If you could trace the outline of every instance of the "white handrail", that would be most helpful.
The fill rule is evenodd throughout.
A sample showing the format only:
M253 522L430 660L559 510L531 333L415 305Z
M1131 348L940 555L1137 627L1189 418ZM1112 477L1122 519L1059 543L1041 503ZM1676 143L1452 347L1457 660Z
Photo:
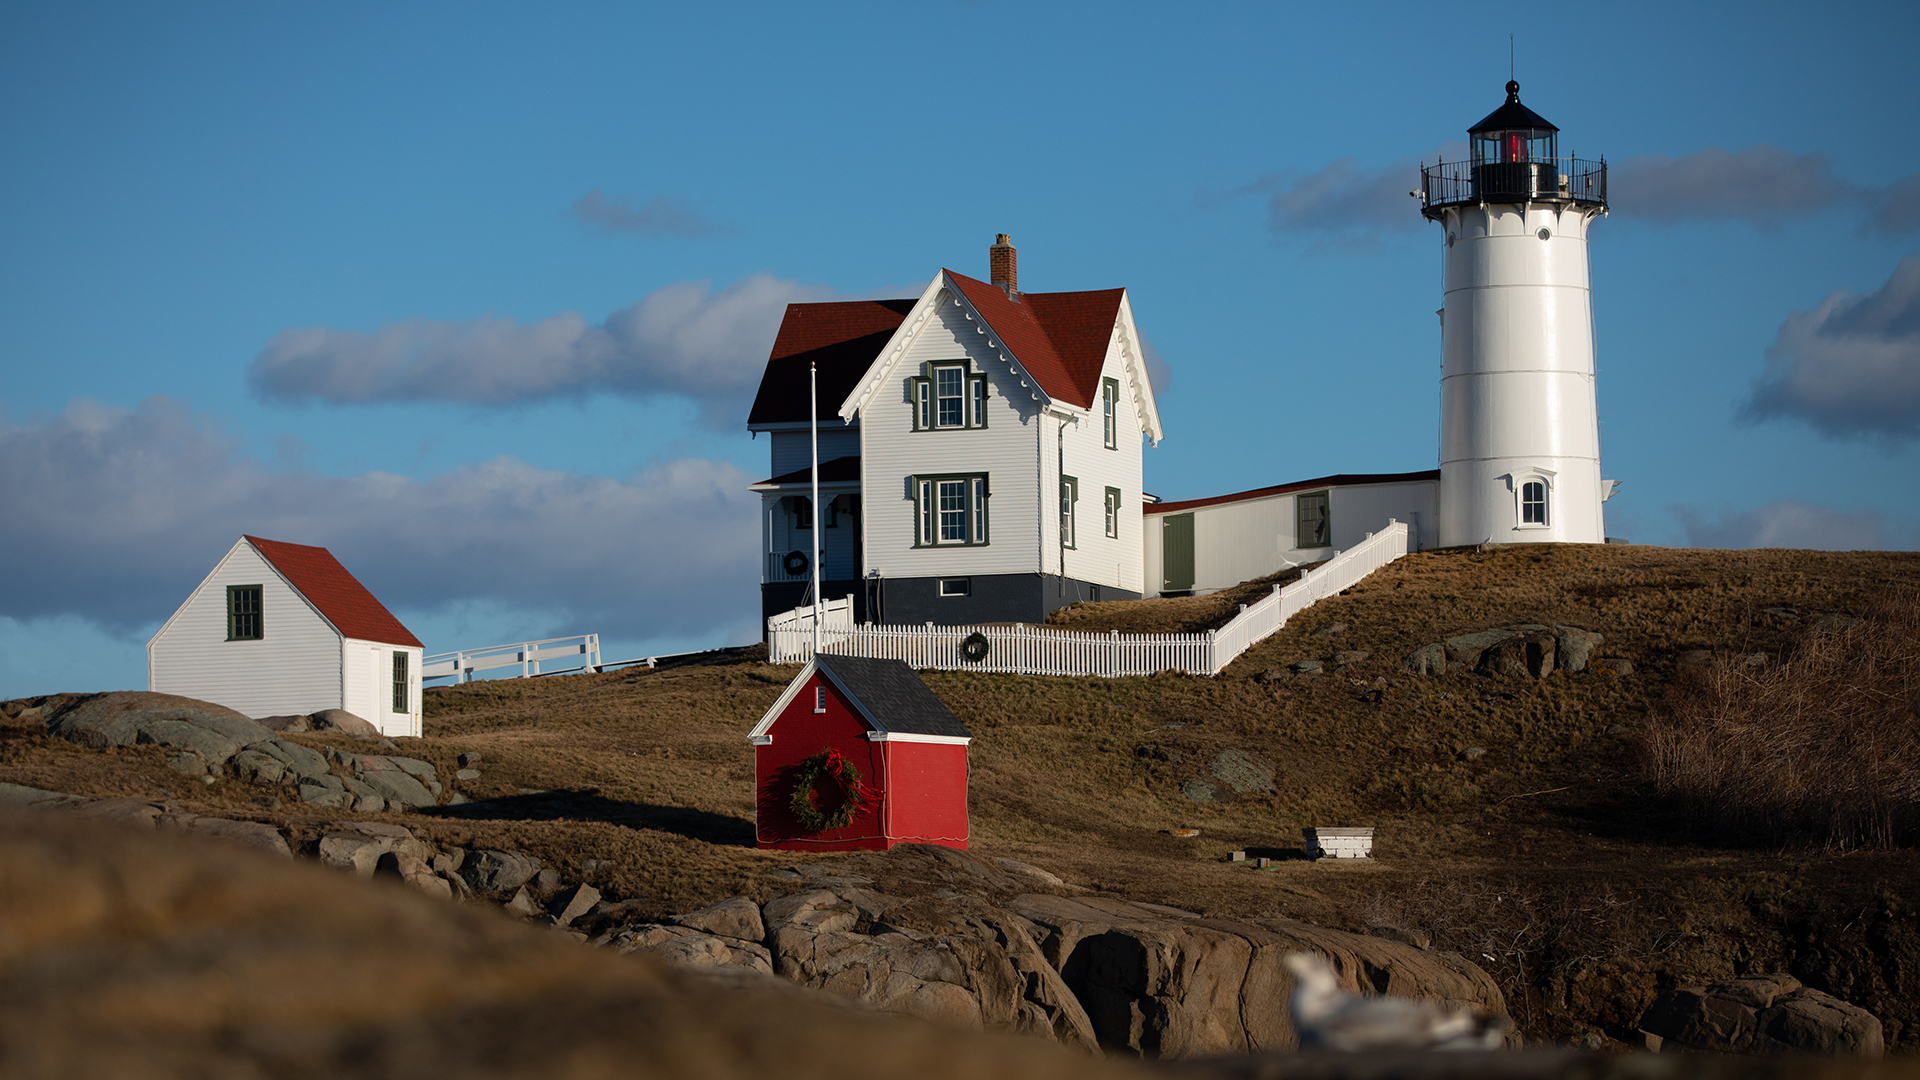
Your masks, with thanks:
M971 670L1011 674L1105 676L1148 675L1167 670L1215 676L1256 643L1282 628L1290 618L1328 596L1336 595L1409 551L1408 525L1391 520L1387 527L1243 609L1223 627L1201 633L1126 634L1114 631L1103 634L1021 624L957 626L852 625L850 599L828 602L821 622L821 649L824 653L898 659L918 669ZM767 619L769 663L802 663L811 656L812 611L804 607ZM989 642L985 657L975 663L961 656L961 643L977 632Z
M600 643L596 633L451 651L422 657L422 680L451 677L458 683L470 682L475 672L519 665L521 678L574 670L597 672L601 665ZM580 662L544 672L541 665L564 657L582 657Z

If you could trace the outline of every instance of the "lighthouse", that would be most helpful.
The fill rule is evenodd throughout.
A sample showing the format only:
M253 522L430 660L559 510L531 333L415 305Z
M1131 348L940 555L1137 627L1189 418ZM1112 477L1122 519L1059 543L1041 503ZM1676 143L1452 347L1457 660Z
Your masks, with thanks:
M1589 228L1606 210L1606 163L1559 156L1558 129L1520 102L1518 82L1509 81L1506 102L1469 130L1469 159L1422 168L1422 214L1444 228L1439 528L1441 545L1605 541L1602 503L1614 485L1601 481L1588 253Z

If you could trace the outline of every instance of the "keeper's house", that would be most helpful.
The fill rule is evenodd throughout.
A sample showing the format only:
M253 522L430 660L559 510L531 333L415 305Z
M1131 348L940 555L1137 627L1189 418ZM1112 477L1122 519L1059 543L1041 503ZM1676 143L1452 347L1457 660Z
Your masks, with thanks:
M820 654L809 662L749 734L755 751L757 847L818 851L888 848L898 843L928 843L964 849L968 846L968 730L909 667L900 661ZM797 797L828 821L826 827L809 828L795 811ZM848 816L845 825L831 827L837 813ZM831 760L839 765L838 777L827 766Z
M343 709L373 723L385 736L421 735L421 643L324 548L243 536L148 642L149 690L215 702L255 718Z
M768 362L747 426L771 434L771 478L753 487L763 498L763 617L794 609L806 598L816 531L822 536L824 598L854 597L856 619L878 623L959 625L994 622L1043 622L1048 612L1080 600L1137 599L1142 587L1142 442L1161 440L1161 430L1126 290L1023 294L1017 287L1014 249L1003 234L990 250L991 283L942 269L918 299L789 305ZM818 377L821 508L810 505L809 373Z

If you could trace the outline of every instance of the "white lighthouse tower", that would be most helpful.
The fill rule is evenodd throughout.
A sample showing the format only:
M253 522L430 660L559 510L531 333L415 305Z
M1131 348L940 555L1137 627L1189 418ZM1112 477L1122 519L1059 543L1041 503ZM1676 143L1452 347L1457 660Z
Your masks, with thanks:
M1470 160L1422 168L1422 213L1445 228L1441 434L1440 545L1604 541L1602 503L1613 485L1600 478L1587 230L1606 210L1606 163L1558 157L1557 128L1520 103L1517 82L1507 83L1507 102L1470 129Z

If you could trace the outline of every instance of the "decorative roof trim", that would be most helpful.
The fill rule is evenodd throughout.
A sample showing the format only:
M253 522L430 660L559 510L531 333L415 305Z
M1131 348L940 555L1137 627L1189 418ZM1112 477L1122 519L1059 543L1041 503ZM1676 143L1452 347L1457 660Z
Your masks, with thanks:
M840 406L838 414L843 421L851 423L865 410L922 332L937 313L943 297L949 297L975 325L991 352L1003 361L1044 410L1055 403L1040 384L1008 350L988 321L950 280L944 268L929 284L926 290L856 386L855 390Z

